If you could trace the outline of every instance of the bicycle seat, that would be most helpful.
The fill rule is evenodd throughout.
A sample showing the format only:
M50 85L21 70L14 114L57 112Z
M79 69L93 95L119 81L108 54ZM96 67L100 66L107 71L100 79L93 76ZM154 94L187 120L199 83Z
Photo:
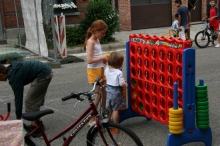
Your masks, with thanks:
M22 118L29 121L35 121L39 119L40 118L45 115L54 113L55 112L51 109L47 109L45 110L33 112L24 113L22 114Z

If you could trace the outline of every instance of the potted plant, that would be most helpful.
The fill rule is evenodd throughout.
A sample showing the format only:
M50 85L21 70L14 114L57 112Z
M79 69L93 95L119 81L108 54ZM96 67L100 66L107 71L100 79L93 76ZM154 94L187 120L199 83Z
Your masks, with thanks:
M53 5L54 13L55 14L59 14L64 13L62 14L70 13L74 13L76 10L77 6L72 2L70 3L59 4L55 4Z

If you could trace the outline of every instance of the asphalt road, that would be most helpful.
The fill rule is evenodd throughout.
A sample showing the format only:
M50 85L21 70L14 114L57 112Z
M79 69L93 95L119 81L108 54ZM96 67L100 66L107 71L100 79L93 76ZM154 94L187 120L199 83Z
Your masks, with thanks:
M62 64L62 68L57 69L53 69L54 76L49 87L47 92L45 105L42 109L52 108L55 112L54 114L48 115L42 118L46 129L46 134L50 137L62 130L65 127L78 117L88 105L88 103L86 100L78 105L74 109L75 100L71 100L64 102L61 101L61 98L69 94L74 91L86 91L90 90L92 86L88 84L87 80L86 69L86 62L82 62L78 63L74 63L63 65ZM220 96L219 92L220 82L220 67L219 69L220 61L220 48L209 47L204 49L199 49L194 45L193 46L196 50L196 83L198 83L200 78L203 78L208 87L210 123L212 131L212 135L213 139L212 146L220 146L220 129L219 125L220 117L219 110L220 112ZM123 125L129 128L137 134L145 146L165 146L168 132L168 125L163 125L159 122L152 120L148 121L143 117L133 117L135 118L128 119L122 122ZM12 111L9 120L15 119L14 108L13 93L10 87L6 81L6 83L0 82L0 113L3 114L6 112L6 103L11 101L12 105ZM71 145L78 146L85 146L85 136L88 128L86 125L73 141ZM56 140L50 145L55 146L61 146L63 142L61 137L61 139ZM184 146L201 146L206 145L199 142L185 144ZM44 146L42 138L36 138L40 146ZM26 94L29 87L29 85L26 85L24 94ZM124 63L123 71L126 72ZM79 57L85 59L85 56L81 56ZM125 51L121 51L124 55L125 55ZM28 122L24 121L26 123Z

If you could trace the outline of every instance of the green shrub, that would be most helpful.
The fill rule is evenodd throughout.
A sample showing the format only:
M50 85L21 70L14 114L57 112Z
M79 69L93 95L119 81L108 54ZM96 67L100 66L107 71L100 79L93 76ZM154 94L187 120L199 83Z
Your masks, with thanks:
M95 2L93 0L89 0L88 5L86 8L86 12L85 17L83 20L81 17L79 28L81 32L81 35L83 35L85 39L86 32L87 30L95 20L101 19L106 22L107 26L108 24L108 29L105 36L101 41L101 43L105 43L109 42L114 41L113 34L118 30L119 22L119 17L118 13L114 8L113 10L111 3L110 4L109 0L99 0Z
M70 27L72 26L67 26L66 29L66 38L67 46L72 46L80 44L83 44L85 38L84 37L84 36L80 30L78 26Z
M83 44L85 38L83 37L85 36L82 36L79 30L78 26L73 26L75 27L70 26L66 26L66 40L67 46L72 46L80 44ZM53 48L53 37L52 28L51 26L47 26L45 30L45 34L48 48L49 49Z
M25 46L26 42L26 34L25 33L20 36L21 41L19 41L19 36L17 37L18 39L18 44L22 43L20 44L23 46Z
M52 26L50 25L46 25L48 26L44 26L44 29L46 41L48 49L53 49L54 48L53 45L53 39Z

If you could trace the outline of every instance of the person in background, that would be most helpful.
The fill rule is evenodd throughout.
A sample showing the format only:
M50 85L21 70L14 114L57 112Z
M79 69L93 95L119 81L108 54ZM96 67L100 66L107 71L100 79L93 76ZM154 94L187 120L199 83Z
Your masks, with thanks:
M175 0L175 4L178 9L177 8L178 19L178 23L179 37L183 39L184 40L186 40L186 36L185 32L187 32L184 30L189 29L190 29L191 25L190 23L191 21L191 15L188 8L187 7L187 6L182 5L182 1L180 0ZM190 38L189 35L188 38Z
M117 52L112 52L109 57L108 60L107 65L105 69L105 74L107 81L106 94L107 92L106 107L110 111L109 121L111 121L111 114L114 122L118 123L119 121L119 109L126 105L125 104L125 103L122 91L122 88L126 88L127 87L127 83L126 83L124 78L123 73L120 69L122 67L124 59L124 57L121 53Z
M90 84L94 84L94 81L101 75L102 77L100 81L104 86L106 84L106 78L104 75L104 65L103 61L108 59L106 55L102 55L102 50L100 42L100 38L101 40L105 35L106 32L108 28L107 24L102 20L97 20L95 21L94 21L90 27L91 28L88 28L86 36L84 43L84 49L86 50L87 60L88 65L87 66L87 71L88 81ZM101 90L103 91L100 91L100 86L97 85L95 88L95 92L100 93L98 94L95 94L95 98L94 103L97 108L100 100L100 96L99 94L102 94L103 95L102 104L102 111L104 111L106 102L106 92L104 87ZM95 117L92 117L87 125L90 126L95 122Z
M214 30L218 38L218 42L216 46L214 47L219 48L220 46L220 41L219 26L219 10L216 6L217 4L217 0L210 0L210 6L206 9L209 9L209 11L207 11L207 16L204 18L202 19L204 20L208 18L209 18L209 25L212 30ZM213 43L210 44L213 45L214 45L214 41Z
M176 12L175 16L175 20L172 22L172 26L170 27L174 30L172 30L174 35L173 37L177 37L178 29L178 15Z
M14 93L15 99L15 108L16 118L21 120L23 103L24 86L28 84L31 84L26 96L24 99L25 109L26 112L32 112L39 111L41 106L44 105L45 97L47 90L52 78L52 71L50 67L46 64L42 62L36 61L24 61L20 62L16 61L13 61L12 64L7 67L6 67L2 64L0 64L0 81L6 81L8 80L11 87ZM27 127L31 130L33 130L37 125L35 121L31 121L31 125ZM38 130L34 133L36 137L41 136L40 131Z

